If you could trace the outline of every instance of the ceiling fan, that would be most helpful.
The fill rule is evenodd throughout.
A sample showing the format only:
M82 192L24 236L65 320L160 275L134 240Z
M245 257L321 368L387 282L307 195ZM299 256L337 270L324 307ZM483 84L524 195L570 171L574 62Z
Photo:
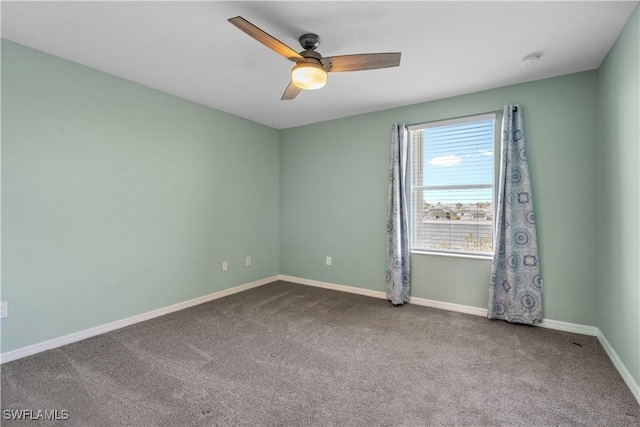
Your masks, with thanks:
M291 72L291 81L282 95L282 100L292 100L303 90L319 89L325 85L328 72L341 72L367 70L400 66L401 52L360 54L325 57L314 50L320 45L320 39L318 35L311 33L301 35L299 41L304 51L298 53L291 48L270 35L240 16L228 19L232 24L277 53L296 63Z

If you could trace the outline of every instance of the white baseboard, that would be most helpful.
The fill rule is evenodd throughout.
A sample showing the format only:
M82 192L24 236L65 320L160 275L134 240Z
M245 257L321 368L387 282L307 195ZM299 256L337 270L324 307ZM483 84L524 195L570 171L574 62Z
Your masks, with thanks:
M457 304L415 297L411 297L410 303L413 304L452 311L484 317L487 317L488 310L486 308L482 308ZM543 319L542 323L535 324L535 326L551 329L581 334L585 335L596 336L598 330L596 327L548 319Z
M597 337L607 354L618 371L638 402L640 404L640 385L635 380L606 338L599 328L597 331Z
M278 275L280 280L317 287L379 298L386 299L386 292L376 291L355 287L325 282L296 277L283 275ZM484 317L487 317L487 308L482 308L416 297L411 297L409 303L412 304L468 314ZM544 319L542 323L536 324L536 326L563 331L587 335L596 336L598 330L596 327L548 319Z
M84 330L46 341L17 349L0 354L0 363L5 363L85 339L141 322L181 310L217 299L253 288L267 284L278 280L278 275L237 286L200 297L154 310L117 321Z
M327 289L335 290L343 292L361 295L368 296L380 299L386 299L386 292L377 291L361 288L318 281L285 275L279 275L279 280L300 284L316 287Z
M416 297L411 297L409 303L412 304L434 308L457 312L479 316L483 317L487 317L487 309L445 302Z
M548 319L543 319L542 323L536 324L536 326L551 329L567 332L570 332L579 334L592 336L596 336L598 332L598 328L593 326L572 323Z
M479 316L483 317L487 317L487 309L476 307L457 304L415 297L411 297L410 302L412 304L447 310L457 312ZM598 330L596 327L548 319L543 319L542 323L535 324L535 326L551 329L581 334L585 335L596 336Z

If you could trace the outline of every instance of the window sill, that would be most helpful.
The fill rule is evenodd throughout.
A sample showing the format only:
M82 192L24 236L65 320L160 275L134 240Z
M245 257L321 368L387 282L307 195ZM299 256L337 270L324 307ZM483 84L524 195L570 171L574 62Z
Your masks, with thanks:
M450 253L430 251L410 250L411 254L422 255L429 255L449 257L457 258L461 258L482 260L491 261L492 259L492 255L476 255L472 254Z

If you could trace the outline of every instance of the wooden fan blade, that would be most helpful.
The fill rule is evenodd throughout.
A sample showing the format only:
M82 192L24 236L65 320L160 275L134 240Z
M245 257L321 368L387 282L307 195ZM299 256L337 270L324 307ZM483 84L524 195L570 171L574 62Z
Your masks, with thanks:
M365 70L384 68L399 66L401 57L401 52L394 53L384 53L362 54L335 56L322 58L321 63L328 72L341 72Z
M300 93L302 89L299 88L292 83L294 82L290 82L283 94L281 100L292 100Z
M286 45L243 18L239 16L228 19L228 21L244 32L269 48L277 53L294 62L298 62L304 60L302 56L291 48Z

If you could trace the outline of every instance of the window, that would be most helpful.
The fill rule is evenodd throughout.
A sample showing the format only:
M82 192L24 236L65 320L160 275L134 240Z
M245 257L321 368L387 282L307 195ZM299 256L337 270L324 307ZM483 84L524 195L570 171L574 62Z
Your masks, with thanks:
M432 252L452 254L491 256L493 251L494 186L495 178L495 113L458 119L409 126L411 142L410 154L411 206L411 249L415 252Z

